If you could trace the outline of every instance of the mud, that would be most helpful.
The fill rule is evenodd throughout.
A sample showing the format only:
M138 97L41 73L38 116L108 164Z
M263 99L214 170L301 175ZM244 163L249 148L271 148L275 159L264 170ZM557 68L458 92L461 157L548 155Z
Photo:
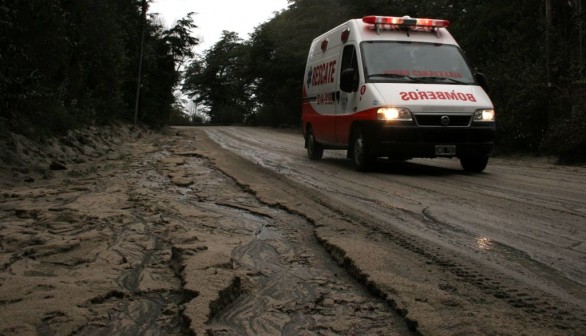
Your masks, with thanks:
M215 160L228 157L206 140L205 133L174 132L170 134L143 133L140 137L129 137L110 145L111 150L65 162L60 169L3 175L0 197L0 335L275 335L413 335L419 332L394 303L353 275L342 261L331 257L332 245L317 238L315 222L304 214L272 201L260 201L257 190L217 168Z

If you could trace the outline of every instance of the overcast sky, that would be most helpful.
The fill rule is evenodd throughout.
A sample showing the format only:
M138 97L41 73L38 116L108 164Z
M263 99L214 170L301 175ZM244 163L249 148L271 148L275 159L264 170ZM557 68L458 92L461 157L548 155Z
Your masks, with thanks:
M236 31L242 39L247 40L255 27L271 19L274 12L287 8L287 0L172 0L154 0L149 9L149 13L160 13L166 28L170 27L179 19L183 18L190 12L195 12L194 22L198 27L194 32L195 36L200 38L200 45L195 49L199 52L208 49L216 43L220 38L223 30Z

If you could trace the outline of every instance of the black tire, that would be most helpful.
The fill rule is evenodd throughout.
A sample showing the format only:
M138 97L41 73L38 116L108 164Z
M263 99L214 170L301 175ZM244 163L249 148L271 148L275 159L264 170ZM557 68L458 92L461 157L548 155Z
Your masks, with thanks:
M353 139L352 144L353 153L352 157L355 168L359 171L367 171L371 169L373 164L376 158L370 154L370 149L368 143L365 139L363 135L362 130L358 128L354 131L352 139Z
M483 171L486 167L488 163L489 157L487 156L465 156L460 158L460 162L463 169L467 172L478 173Z
M323 156L323 147L316 140L314 136L313 132L311 128L308 128L306 138L306 145L308 157L311 160L315 160L313 161L320 160Z

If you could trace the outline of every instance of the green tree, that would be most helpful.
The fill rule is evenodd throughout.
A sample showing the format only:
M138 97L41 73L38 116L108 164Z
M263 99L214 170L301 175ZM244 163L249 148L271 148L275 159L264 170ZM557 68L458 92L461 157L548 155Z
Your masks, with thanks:
M250 43L250 56L247 68L250 75L255 77L254 96L256 103L259 107L254 116L257 124L276 126L285 124L299 126L301 114L301 98L302 82L308 50L312 40L318 35L343 22L349 17L347 13L337 0L312 1L308 0L291 1L288 9L278 14L270 21L257 27L252 35Z
M13 130L40 138L45 134L64 132L71 128L98 123L107 123L117 119L132 120L136 89L137 69L142 28L141 1L101 0L97 1L45 0L18 1L14 0L0 0L0 107L0 129ZM190 15L167 32L150 17L145 24L146 56L143 90L147 93L140 105L142 120L154 125L166 124L174 102L173 92L179 80L179 64L193 56L191 49L198 41L190 35L191 29L196 28Z
M187 16L177 21L174 27L163 32L162 37L163 41L167 44L170 50L170 53L173 57L176 66L176 70L179 71L185 62L194 58L195 54L192 48L199 44L199 39L192 35L193 31L197 27L194 23L193 17L196 13L190 12Z
M125 80L125 70L128 65L127 52L125 48L125 23L117 13L121 6L111 1L82 1L70 2L68 7L64 7L67 11L71 20L69 36L74 42L67 60L68 66L63 73L63 83L66 87L67 94L64 98L64 105L70 118L77 114L84 117L83 124L100 123L107 123L119 116L120 111L124 109L124 97L121 89Z
M67 33L70 26L68 14L57 0L47 1L34 0L28 1L5 1L0 2L0 68L0 115L8 127L29 133L36 123L40 123L45 127L60 129L65 111L62 105L62 98L66 91L63 75L67 67L73 44ZM47 109L51 113L44 113Z
M147 40L144 54L143 67L142 90L140 104L140 121L156 126L162 126L167 124L172 113L177 109L176 100L174 93L181 81L182 64L194 56L193 48L199 43L197 38L192 37L192 30L196 28L192 17L194 13L190 13L180 20L171 28L164 31L160 25L153 25L148 29L152 32Z
M195 97L195 104L203 103L209 106L209 114L211 123L226 124L243 123L250 108L249 88L251 83L247 81L244 72L247 49L245 45L235 32L224 31L220 40L209 50L205 53L202 59L192 62L186 71L186 76L183 88L190 96Z

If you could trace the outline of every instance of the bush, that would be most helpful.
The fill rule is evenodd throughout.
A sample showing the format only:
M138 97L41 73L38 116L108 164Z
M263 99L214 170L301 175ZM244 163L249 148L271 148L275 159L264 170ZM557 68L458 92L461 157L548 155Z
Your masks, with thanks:
M550 130L543 144L544 150L547 153L558 157L558 162L562 164L569 164L582 163L586 162L586 109L582 109L574 112L572 117L558 121Z

